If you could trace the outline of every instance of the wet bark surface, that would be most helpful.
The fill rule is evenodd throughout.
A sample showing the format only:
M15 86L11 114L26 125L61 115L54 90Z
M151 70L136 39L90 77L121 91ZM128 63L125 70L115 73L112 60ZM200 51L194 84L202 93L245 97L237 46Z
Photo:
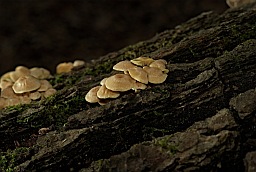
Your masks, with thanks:
M237 171L253 169L253 164L250 160L255 158L255 145L256 79L256 17L255 4L235 9L230 9L220 15L210 12L204 13L173 29L161 33L150 39L109 54L82 67L75 69L70 74L56 75L51 81L59 91L56 95L45 100L27 105L7 108L0 112L1 165L3 170L26 171L131 171L181 171L202 170L223 171L228 170ZM157 59L162 58L169 62L167 66L169 70L167 81L159 85L149 84L147 89L138 92L130 91L124 92L119 98L112 100L103 106L87 103L84 99L84 95L94 86L98 85L102 79L117 72L112 71L112 66L120 60L136 58L143 55ZM50 130L44 135L38 135L38 129L51 126Z

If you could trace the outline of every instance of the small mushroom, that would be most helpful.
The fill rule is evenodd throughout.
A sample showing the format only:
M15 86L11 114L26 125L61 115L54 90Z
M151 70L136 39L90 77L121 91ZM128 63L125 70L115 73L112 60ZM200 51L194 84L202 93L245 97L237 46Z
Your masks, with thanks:
M237 7L245 4L255 2L255 0L226 0L227 5L231 8Z
M31 75L38 79L46 79L50 77L51 76L50 71L49 71L46 69L44 68L34 67L30 69L30 75Z
M33 92L32 91L29 95L29 98L32 100L37 100L41 98L41 93L37 91Z
M63 73L67 73L71 71L73 67L73 63L69 62L64 62L59 64L58 64L56 68L56 73L58 74Z
M162 70L158 68L145 66L143 68L148 74L148 79L150 83L157 84L163 83L166 79L168 75L162 72Z
M0 98L0 109L5 108L7 106L6 99L1 97Z
M48 127L46 128L42 128L38 130L38 134L40 135L44 135L50 131L52 130Z
M22 76L30 75L30 71L27 67L23 66L18 66L14 69L16 70L12 72L10 72L10 77L12 80L14 82Z
M49 89L42 93L45 98L46 98L53 95L57 92L57 90L53 88L49 88Z
M50 81L44 80L40 80L41 87L40 85L40 88L36 91L42 92L47 90L53 87L52 86L49 82Z
M40 86L41 84L39 80L34 77L30 75L26 75L28 76L22 76L14 83L12 87L15 93L23 93L32 91L37 90Z
M105 85L102 85L97 92L97 97L101 99L116 98L121 94L118 92L112 91L108 89L107 89Z
M136 81L129 76L130 75L124 74L116 74L112 76L108 77L105 83L107 89L114 91L118 91L122 92L127 91L133 88Z
M100 85L104 85L107 79L108 78L105 78L101 80Z
M81 60L75 60L73 63L73 67L76 67L81 66L85 64L85 61Z
M99 89L101 86L97 86L95 87L94 87L90 90L89 91L86 95L85 98L86 101L90 103L95 103L99 102L99 98L97 97L97 93Z
M165 60L161 59L157 60L156 60L149 65L149 67L155 67L161 69L164 73L168 73L169 71L170 70L166 69L166 66L167 62Z
M113 66L113 69L117 71L121 71L125 73L126 74L127 74L127 70L131 69L132 68L137 67L130 62L131 61L125 60L125 61L121 61L117 63L117 64Z
M8 88L6 87L12 86L14 82L8 80L4 80L4 79L0 81L0 88L3 89Z
M147 57L140 57L130 60L133 64L140 66L147 66L151 64L154 60L154 59Z
M12 88L12 86L9 86L1 90L1 97L6 98L17 98L18 97L14 92Z
M147 88L147 86L145 84L138 82L137 81L132 89L135 90L136 93L138 89L142 89L143 90Z
M147 72L140 67L134 67L136 68L132 68L128 69L128 72L131 77L137 81L142 82L140 83L148 84L148 78L147 74L148 76Z

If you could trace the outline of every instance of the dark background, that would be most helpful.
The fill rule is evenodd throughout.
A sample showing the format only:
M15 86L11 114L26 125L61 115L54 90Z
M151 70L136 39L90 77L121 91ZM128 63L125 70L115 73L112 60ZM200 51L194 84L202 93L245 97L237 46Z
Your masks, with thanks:
M131 44L151 38L157 33L170 29L183 22L205 11L214 11L219 13L228 8L224 0L179 0L175 1L171 0L79 0L45 0L41 1L37 0L0 0L0 75L10 70L14 70L15 66L20 65L24 65L28 67L40 66L49 69L54 73L56 65L61 62L68 61L73 61L76 59L81 59L88 61Z

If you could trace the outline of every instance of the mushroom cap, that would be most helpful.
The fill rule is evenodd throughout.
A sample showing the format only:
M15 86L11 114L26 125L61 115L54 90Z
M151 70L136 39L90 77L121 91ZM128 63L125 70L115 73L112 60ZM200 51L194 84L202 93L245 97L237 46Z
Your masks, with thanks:
M41 93L37 91L33 92L32 91L29 95L29 98L32 100L36 100L41 98Z
M149 67L155 67L161 69L162 71L166 70L166 66L167 62L166 61L162 59L157 59L159 60L156 60L149 65Z
M162 70L158 68L145 66L145 67L142 68L148 73L148 79L150 83L157 84L163 83L166 79L168 75L162 72Z
M147 74L148 76L147 72L140 67L134 67L136 68L132 68L128 69L128 72L131 77L137 81L142 82L140 83L148 84L148 78Z
M97 93L99 89L101 86L98 86L94 87L91 89L89 91L85 96L85 100L90 103L95 103L99 102L99 98L97 97Z
M23 76L30 75L30 71L27 67L23 66L17 66L15 69L15 71L10 72L10 77L14 83L17 79L19 79L19 77Z
M7 99L0 97L0 109L1 109L7 106L7 102L6 101Z
M142 90L147 88L147 86L145 84L138 82L137 81L132 89L135 90L136 93L138 89L142 89Z
M44 92L43 95L45 98L46 98L53 95L57 92L57 90L53 88L50 88Z
M14 92L11 86L9 86L1 90L1 97L6 98L17 98L18 97Z
M44 68L34 67L30 69L30 75L31 75L38 79L46 79L50 77L51 76L50 71Z
M81 66L85 64L85 61L81 60L75 60L73 63L73 67Z
M37 90L40 86L41 84L39 80L34 77L30 75L26 75L28 76L22 76L14 83L12 87L15 93L23 93L32 91Z
M147 57L140 57L130 60L133 64L135 64L139 66L147 66L151 64L154 60L154 59Z
M13 85L13 82L11 81L5 80L1 80L0 83L0 88L3 89L7 88L8 87Z
M107 79L108 78L105 78L101 80L100 85L104 85Z
M49 82L50 81L44 80L40 80L40 83L41 85L37 91L42 92L47 90L53 87L52 86Z
M121 61L117 63L117 64L113 66L113 69L117 71L121 71L126 72L128 69L136 67L136 66L131 63L130 61L126 60L125 61Z
M73 63L71 62L65 62L58 64L56 68L56 72L57 74L70 72L71 71L73 67Z
M112 91L108 89L107 89L105 85L102 85L97 92L97 97L101 99L113 98L117 98L120 94L119 92Z
M109 78L108 77L105 83L107 89L114 91L119 91L124 92L122 91L127 91L133 88L136 81L129 76L130 75L124 74L118 74L111 76Z

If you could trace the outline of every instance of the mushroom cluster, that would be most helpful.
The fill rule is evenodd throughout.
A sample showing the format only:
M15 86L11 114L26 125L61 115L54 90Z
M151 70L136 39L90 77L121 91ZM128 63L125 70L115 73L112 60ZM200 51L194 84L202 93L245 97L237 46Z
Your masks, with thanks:
M30 69L24 66L17 66L14 71L12 71L8 72L1 76L0 81L0 87L1 91L0 100L0 108L2 108L19 104L27 104L31 102L33 100L39 100L39 99L48 97L54 94L56 91L52 86L46 79L50 78L51 77L50 73L47 69L36 67Z
M111 99L116 98L120 95L120 92L124 92L130 90L135 90L136 93L138 89L146 89L147 85L145 85L150 83L154 84L158 84L163 83L166 79L168 75L166 74L170 71L166 68L167 62L162 59L155 60L151 58L147 57L139 57L129 61L127 60L119 62L112 68L117 71L123 72L124 73L119 73L104 79L100 82L100 86L93 87L86 95L85 98L86 101L92 103L98 103L101 105L103 105Z
M56 66L56 72L57 74L66 73L70 72L74 67L81 66L85 64L86 63L82 60L76 60L72 63L73 62L65 62L61 63Z

